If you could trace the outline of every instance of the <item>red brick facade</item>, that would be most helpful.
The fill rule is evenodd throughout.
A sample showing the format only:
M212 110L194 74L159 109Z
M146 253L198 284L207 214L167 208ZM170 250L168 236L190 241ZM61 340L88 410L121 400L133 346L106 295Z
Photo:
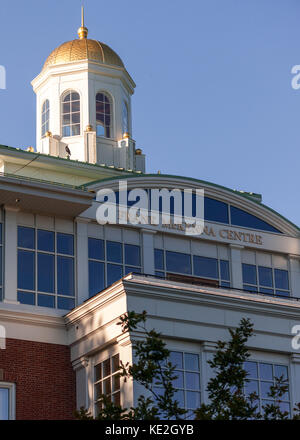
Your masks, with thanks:
M6 350L0 350L0 370L3 370L3 381L8 382L12 382L16 384L16 419L21 420L32 419L36 420L47 419L72 419L74 410L76 405L75 374L70 361L70 350L67 346L12 339L6 339Z

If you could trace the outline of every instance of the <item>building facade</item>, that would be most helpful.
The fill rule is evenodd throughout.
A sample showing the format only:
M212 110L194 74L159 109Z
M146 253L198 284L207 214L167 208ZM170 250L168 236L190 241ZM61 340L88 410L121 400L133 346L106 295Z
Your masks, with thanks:
M79 38L61 45L50 54L41 72L32 82L37 99L37 130L36 149L24 150L0 145L0 239L1 245L0 288L0 419L71 419L75 409L83 406L96 416L101 392L110 395L113 401L127 407L133 405L144 391L137 383L120 381L116 375L119 361L133 362L132 341L142 335L137 332L123 334L117 323L120 316L130 310L149 313L148 326L160 331L171 353L171 359L177 367L176 396L183 407L191 411L207 400L206 385L212 374L207 362L213 355L218 340L228 339L228 327L236 327L243 316L254 322L255 336L249 340L250 359L246 365L250 379L245 392L257 391L261 404L268 401L268 392L276 377L284 375L290 385L281 407L291 413L295 403L300 401L300 354L292 345L293 327L300 324L300 237L299 228L263 204L260 195L235 191L212 183L185 177L145 174L145 157L132 138L131 98L135 85L119 56L105 44L88 38L88 31L83 22L78 32ZM129 191L139 187L149 192L154 189L185 190L204 189L204 232L199 236L187 236L184 224L98 224L96 214L100 204L96 196L99 190L111 189L118 193L119 181L126 182Z

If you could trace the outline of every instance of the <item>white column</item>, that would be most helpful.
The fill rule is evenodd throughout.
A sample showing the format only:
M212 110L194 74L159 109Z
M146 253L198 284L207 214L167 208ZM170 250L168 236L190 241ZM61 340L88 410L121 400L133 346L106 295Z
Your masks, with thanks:
M239 289L243 289L242 267L242 263L241 252L243 248L243 246L235 245L230 245L231 259L231 277L232 287L235 288Z
M20 209L13 207L5 206L4 244L4 298L3 302L8 303L18 303L17 296L17 269L18 271L17 262L17 213Z
M291 296L300 298L300 256L298 255L291 255L290 253L289 257L290 269L290 282Z
M290 375L291 373L290 382L291 404L292 408L294 408L297 403L300 402L300 354L295 353L291 355L290 360L291 360L290 367Z
M89 298L89 283L88 256L88 227L89 219L80 218L76 218L77 230L77 242L76 258L77 278L77 295L78 305L82 303Z
M142 243L143 263L144 267L143 272L146 274L154 275L155 271L154 264L154 234L157 232L151 230L143 229L142 232Z
M212 360L217 348L217 344L213 342L206 341L202 343L201 358L201 366L200 370L201 384L201 403L209 404L209 402L207 390L207 386L210 379L213 377L214 373L212 369L208 363L208 361Z
M76 407L78 411L82 407L85 409L90 410L90 406L88 389L89 387L88 380L89 374L88 376L89 359L84 357L79 359L73 363L73 368L76 374Z

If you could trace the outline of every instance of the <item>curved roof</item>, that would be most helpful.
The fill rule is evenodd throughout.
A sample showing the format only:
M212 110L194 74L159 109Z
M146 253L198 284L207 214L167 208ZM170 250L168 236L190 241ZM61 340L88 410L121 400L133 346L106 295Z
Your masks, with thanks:
M236 191L221 185L189 177L164 174L133 174L135 175L127 176L113 177L102 180L93 181L86 184L84 186L90 189L95 189L96 186L108 186L105 184L122 179L134 180L135 179L145 179L145 185L141 185L140 181L138 186L146 186L150 184L149 179L153 182L158 179L165 182L155 182L163 184L162 186L166 187L166 181L171 180L180 180L189 184L189 186L194 183L195 185L210 188L208 197L212 197L215 194L216 199L232 204L237 207L245 210L255 216L260 217L286 234L296 235L299 236L300 228L296 225L274 210L266 205L263 204L249 193L245 193Z
M58 65L76 61L85 60L96 62L100 64L104 64L117 67L124 68L123 62L116 52L112 50L109 46L96 40L84 38L82 39L77 39L66 42L62 44L51 52L42 68L44 69L50 66Z

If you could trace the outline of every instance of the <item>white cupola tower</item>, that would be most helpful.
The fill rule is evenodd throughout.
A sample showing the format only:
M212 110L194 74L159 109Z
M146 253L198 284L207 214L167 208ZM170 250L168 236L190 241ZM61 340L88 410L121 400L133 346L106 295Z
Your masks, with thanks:
M79 38L62 44L49 55L40 74L31 82L37 97L37 115L36 144L38 152L85 162L110 166L131 170L145 171L145 158L140 149L136 149L132 134L131 97L134 93L135 83L127 71L120 57L108 46L96 40L88 39L88 31L84 23L84 12L82 8L82 22L78 32Z

